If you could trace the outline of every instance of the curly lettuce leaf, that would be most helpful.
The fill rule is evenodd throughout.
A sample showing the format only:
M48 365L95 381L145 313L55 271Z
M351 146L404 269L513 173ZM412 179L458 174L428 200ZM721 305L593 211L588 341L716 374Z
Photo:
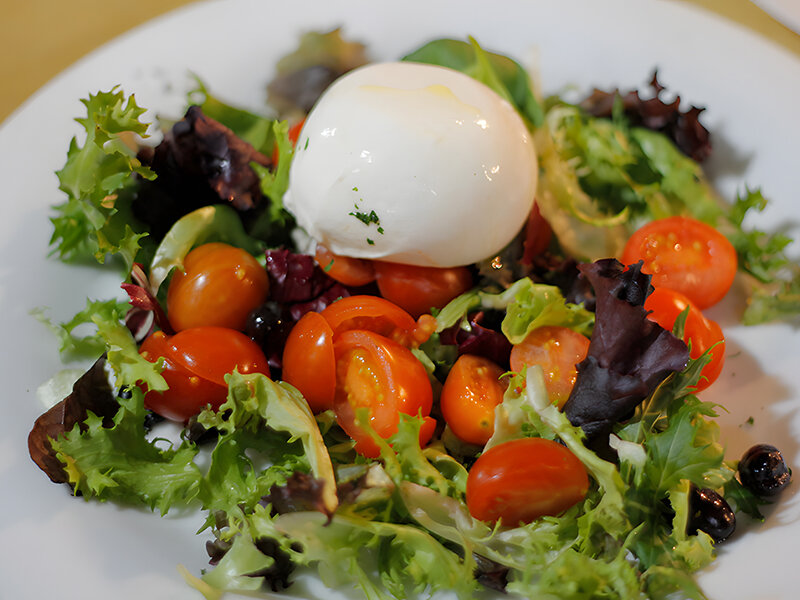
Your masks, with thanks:
M313 475L325 482L324 502L329 512L333 513L338 503L334 470L320 430L303 396L288 383L274 382L262 374L241 374L235 371L226 377L229 388L228 400L216 411L204 411L198 418L199 423L208 428L214 428L227 435L235 431L261 432L267 427L273 430L289 434L289 442L299 441Z
M84 325L90 324L94 327L93 317L98 316L104 320L117 321L123 319L129 307L128 303L115 300L95 300L87 299L85 308L77 313L68 321L58 323L47 317L44 308L32 309L31 314L46 326L55 334L59 341L59 352L62 360L67 361L78 359L96 358L105 351L105 341L97 332L81 334L84 329Z
M193 443L183 442L178 446L166 445L164 440L147 440L144 427L145 411L143 404L143 394L139 388L133 386L130 399L120 398L118 411L111 427L104 427L102 418L90 413L81 430L81 424L76 424L72 430L50 442L58 458L63 464L70 484L87 499L94 497L102 501L112 500L125 504L141 504L166 514L169 508L189 505L198 493L201 473L194 461L197 450Z
M86 138L82 147L74 137L68 151L66 165L57 173L60 189L67 194L67 201L55 207L58 216L51 218L54 228L50 243L63 261L75 261L91 257L102 264L108 254L120 256L129 270L140 247L140 240L148 234L137 225L130 210L131 197L127 192L134 183L133 173L148 180L156 176L136 158L135 153L124 141L130 135L146 137L148 125L140 121L145 110L137 105L133 95L126 97L122 91L115 88L107 92L99 92L82 100L87 112L86 117L75 119L86 129Z
M585 335L591 333L594 322L594 315L582 306L566 302L560 290L554 286L534 283L530 278L523 278L514 283L507 289L497 294L474 290L461 295L446 305L437 315L437 333L460 322L466 322L468 314L477 310L497 309L507 311L501 326L503 332L512 344L520 343L533 329L550 325L565 326Z

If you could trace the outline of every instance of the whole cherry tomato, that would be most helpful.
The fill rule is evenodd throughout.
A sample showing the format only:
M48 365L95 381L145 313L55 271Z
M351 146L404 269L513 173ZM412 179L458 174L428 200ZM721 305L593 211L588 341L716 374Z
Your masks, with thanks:
M336 381L336 372L333 339L333 331L328 323L318 312L307 312L293 327L284 346L282 361L282 378L298 389L304 396L313 412L317 413L333 408L333 403Z
M494 408L502 402L504 392L507 385L501 378L503 371L500 367L488 359L473 355L466 354L459 357L451 369L443 386L440 399L440 405L443 417L454 434L460 439L470 444L484 445L494 432Z
M652 275L652 283L656 288L663 287L678 291L686 296L701 310L713 305L723 298L732 285L737 269L737 252L725 236L711 226L691 218L678 216L653 221L645 225L633 234L624 248L621 260L626 266L644 260L643 272Z
M589 481L585 467L569 449L557 442L541 438L522 438L497 445L484 452L473 465L468 474L466 493L467 507L474 518L493 523L501 519L503 525L512 526L531 522L545 515L556 516L582 500L588 491Z
M370 426L384 440L398 431L399 413L428 417L432 404L432 388L426 372L422 364L409 349L390 339L371 331L361 330L348 330L334 337L334 348L336 359L336 387L334 405L337 421L347 434L356 441L356 451L365 456L378 457L379 449L368 433L357 424L357 412L363 409L368 416ZM423 427L422 434L430 435L432 427ZM428 442L421 438L421 443Z
M683 340L690 345L690 357L695 359L710 349L711 360L703 369L696 390L700 391L711 385L718 377L724 365L725 343L724 336L720 327L716 322L705 317L699 308L690 301L688 297L678 292L665 288L656 288L645 302L644 308L649 311L648 318L656 322L668 331L672 331L677 318L684 310L689 309L685 322Z
M511 371L521 372L525 366L540 365L543 369L545 385L551 400L557 403L560 409L566 402L574 385L577 375L576 365L586 357L589 345L589 339L569 328L556 326L545 326L534 330L520 343L512 347L510 358Z
M418 266L380 261L374 261L375 277L381 296L403 308L415 318L426 313L430 313L432 308L439 309L443 307L451 300L470 289L473 285L472 276L468 268L464 267L439 268Z
M372 261L363 259L335 255L323 246L318 244L316 248L315 259L319 266L332 278L347 286L357 287L367 285L376 279Z
M170 388L163 392L147 391L145 397L145 406L160 415L172 420L184 422L207 406L217 409L226 399L228 390L223 377L235 369L242 373L262 373L270 375L267 361L258 345L243 334L231 329L216 327L201 327L184 330L170 337L157 331L145 340L140 348L141 356L152 362L156 362L160 356L164 358L164 367L162 374Z
M209 243L197 247L185 257L183 271L176 269L172 276L167 295L167 311L170 322L175 331L204 326L216 326L244 330L249 313L265 301L269 290L269 281L266 271L253 256L240 248L220 243Z

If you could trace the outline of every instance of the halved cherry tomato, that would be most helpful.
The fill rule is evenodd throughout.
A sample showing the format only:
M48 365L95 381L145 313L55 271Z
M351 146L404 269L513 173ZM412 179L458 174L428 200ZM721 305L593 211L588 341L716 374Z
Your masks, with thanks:
M372 261L336 255L323 246L318 244L316 248L315 259L319 266L332 278L344 285L357 287L369 284L376 279Z
M432 390L428 376L421 362L405 347L372 331L360 330L348 330L336 336L334 340L337 376L334 408L339 425L356 441L356 451L365 456L376 457L380 454L378 447L366 431L356 424L357 410L366 409L370 425L380 437L385 439L397 432L400 412L410 415L429 416L432 404ZM421 433L432 433L432 428L426 427Z
M375 277L381 295L410 313L415 318L430 312L432 308L440 309L454 298L470 289L473 285L472 276L468 268L464 267L440 268L410 265L381 261L374 261Z
M511 371L521 372L525 366L541 365L544 375L545 385L551 400L561 408L567 400L573 388L577 375L576 365L586 357L589 345L589 339L569 328L556 326L546 326L535 329L520 343L512 347L510 358Z
M294 147L295 146L299 138L305 119L301 119L300 121L289 127L288 133L288 137ZM271 158L272 165L277 165L279 158L279 151L276 143L273 149L273 152Z
M168 419L184 422L207 406L217 409L226 399L228 390L223 377L237 368L240 373L262 373L270 375L267 361L258 345L243 334L231 329L216 327L201 327L184 330L170 337L160 332L155 332L145 340L140 348L141 356L154 363L160 357L164 357L164 368L162 373L170 389L163 392L148 391L145 396L145 406Z
M723 298L732 285L737 269L737 253L725 236L709 225L688 217L679 216L652 221L635 232L628 241L623 251L621 261L627 266L643 259L643 272L651 275L654 287L664 287L680 292L686 296L701 310L713 305Z
M335 336L344 331L355 329L362 329L376 332L406 346L415 347L427 340L436 327L435 319L429 315L424 316L417 321L403 309L389 301L380 297L365 295L357 295L339 299L327 307L320 313L330 324Z
M688 306L689 311L685 322L683 339L688 345L691 340L690 356L695 360L711 347L711 361L704 367L696 391L703 390L712 384L718 377L724 365L725 343L724 336L720 327L716 322L705 317L699 308L695 305L684 295L679 292L665 288L656 288L645 302L644 308L651 312L646 316L671 332L677 318Z
M197 247L186 255L184 262L184 270L175 270L167 294L167 309L169 321L175 331L204 326L215 326L243 330L249 313L265 301L268 293L269 283L267 272L252 255L242 249L222 243L209 243Z
M466 354L459 357L451 369L443 386L440 399L440 405L443 417L454 434L462 440L470 444L484 445L494 432L494 409L502 401L507 382L499 380L504 371L493 362L483 357Z
M328 323L318 312L307 312L293 327L284 346L282 361L282 379L300 390L314 414L333 408L336 379L336 372L333 339L333 331Z
M552 236L552 229L549 224L541 214L537 204L535 202L526 225L525 239L523 243L523 255L520 261L523 264L530 264L535 257L543 253L549 246Z
M480 456L469 471L466 490L466 502L472 516L483 521L494 522L501 520L503 525L512 526L531 522L545 515L558 515L583 499L588 491L589 481L585 467L569 449L557 442L541 438L522 438L494 446Z

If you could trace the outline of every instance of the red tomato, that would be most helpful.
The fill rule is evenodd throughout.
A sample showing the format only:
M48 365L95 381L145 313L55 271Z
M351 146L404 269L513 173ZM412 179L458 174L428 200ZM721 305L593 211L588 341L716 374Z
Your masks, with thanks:
M334 346L337 373L334 407L339 425L356 441L356 450L364 456L375 457L379 455L378 447L366 432L356 424L356 412L360 409L367 409L371 426L379 436L385 439L397 432L400 412L410 415L429 416L432 404L432 390L428 376L421 362L405 347L372 331L360 330L348 330L335 337ZM433 430L427 426L421 433L425 432Z
M626 266L643 259L643 272L651 274L654 287L664 287L680 292L689 298L698 308L703 309L711 306L723 298L732 285L737 269L737 253L725 236L709 225L688 217L671 217L650 222L633 234L625 246L621 260Z
M576 365L586 357L589 345L589 339L569 328L554 326L546 326L535 329L520 343L512 347L510 358L511 371L521 372L525 366L541 365L544 375L545 385L551 400L557 403L559 407L563 407L571 392L577 376Z
M333 408L333 402L336 379L335 359L333 343L333 332L329 324L318 312L308 312L293 327L288 337L284 348L282 360L282 378L298 389L303 394L314 414Z
M209 243L197 247L186 255L183 271L176 269L170 283L167 296L167 310L169 320L175 331L204 326L215 326L243 330L249 313L265 301L268 293L269 281L266 271L253 256L240 248L220 243Z
M184 422L207 406L217 409L226 399L228 390L223 377L237 368L240 373L262 373L270 375L267 361L258 345L240 332L230 329L215 327L201 327L182 331L170 337L160 332L154 333L143 342L139 352L146 359L154 363L159 357L164 357L164 369L162 373L170 389L163 392L146 392L144 406L169 419Z
M385 299L376 296L358 295L339 299L327 307L320 313L329 323L335 336L344 331L355 329L362 329L376 332L406 346L415 347L427 340L435 329L436 323L434 317L422 318L418 322L400 307Z
M523 243L523 255L520 261L523 264L530 264L535 257L543 253L549 246L552 236L552 230L549 224L541 214L537 204L534 204L526 226L525 239Z
M440 268L409 265L375 260L374 266L377 285L382 296L407 311L415 318L426 313L430 313L432 308L440 309L454 298L470 289L473 285L472 276L468 268L464 267Z
M470 444L484 445L494 432L494 408L502 402L506 385L505 380L501 383L502 369L490 360L478 356L465 354L458 358L448 375L441 392L440 404L443 417L454 434L462 440Z
M697 306L681 293L665 288L655 288L654 292L648 297L644 305L645 309L652 312L647 315L649 319L656 322L668 331L672 331L677 317L688 307L689 311L685 323L683 340L688 344L691 340L690 357L696 359L713 346L711 353L711 361L703 368L701 378L697 385L696 392L705 389L718 378L724 363L725 345L724 336L720 327L716 322L705 317Z
M315 259L319 266L332 278L344 285L357 287L369 284L375 280L375 274L372 262L368 260L336 255L323 246L318 244L316 250Z
M503 525L512 526L531 522L545 515L558 515L582 500L588 491L589 481L586 469L577 457L566 447L554 441L541 438L523 438L503 443L488 450L480 456L469 471L466 492L466 502L472 516L482 521L493 522L501 520Z

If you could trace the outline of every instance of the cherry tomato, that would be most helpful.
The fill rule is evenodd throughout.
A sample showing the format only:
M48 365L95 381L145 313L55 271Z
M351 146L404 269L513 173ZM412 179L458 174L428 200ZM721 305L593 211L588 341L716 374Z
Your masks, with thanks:
M589 345L589 339L569 328L556 326L545 326L534 330L520 343L512 347L510 358L511 371L521 372L525 366L541 365L544 375L545 385L551 400L561 408L567 400L574 385L577 375L576 365L586 357Z
M200 327L182 331L172 336L167 336L161 332L154 333L145 340L140 349L141 356L154 363L159 357L164 357L164 369L162 373L170 389L163 392L148 391L145 396L145 406L168 419L184 422L207 406L217 409L226 399L228 390L223 377L237 368L240 373L262 373L269 375L268 363L258 345L243 334L231 329L216 327Z
M375 280L375 273L372 262L368 260L335 255L322 245L317 245L316 250L315 259L319 266L332 278L347 286L359 287L370 283Z
M502 402L506 384L500 380L504 370L487 358L466 354L459 357L451 369L443 386L440 399L440 404L443 417L454 434L462 440L470 444L484 445L494 432L494 408Z
M654 287L664 287L680 292L686 296L701 310L713 305L723 298L732 285L737 269L737 253L725 236L709 225L688 217L679 216L652 221L633 234L624 248L621 260L626 266L644 260L643 271L651 275Z
M403 308L415 318L430 312L432 308L440 309L454 298L470 289L473 285L472 276L468 268L464 267L441 268L417 266L375 260L374 265L376 280L381 296Z
M523 255L520 261L523 264L531 264L533 259L544 252L549 246L552 236L552 230L549 224L541 214L537 204L535 202L526 225L525 238L523 244Z
M582 500L588 491L589 481L586 469L577 457L567 448L557 442L541 438L523 438L503 443L489 449L480 456L469 471L466 490L466 502L472 516L483 521L494 522L501 520L503 525L512 526L531 522L545 515L558 515Z
M342 298L328 306L320 313L330 324L335 336L344 331L355 329L363 329L376 332L406 346L415 347L427 340L436 327L435 319L429 315L417 321L403 309L387 300L376 296L357 295Z
M372 331L360 330L348 330L335 337L334 342L337 375L334 408L339 425L356 441L356 451L365 456L376 457L380 454L378 447L366 432L356 424L357 410L366 409L371 426L379 436L385 439L397 432L400 412L410 415L429 416L432 404L432 390L428 376L421 362L405 347ZM422 428L427 433L431 428Z
M204 326L213 326L244 330L248 314L266 300L269 284L267 272L254 257L242 249L222 243L209 243L197 247L185 257L183 271L175 270L167 293L167 310L169 320L175 331Z
M677 317L688 307L689 311L685 323L683 340L688 344L691 340L690 357L696 359L711 347L711 360L703 369L696 391L704 390L716 380L721 372L724 363L725 345L724 336L720 327L716 322L705 317L697 306L681 293L665 288L655 288L654 292L645 301L644 308L649 311L648 318L656 322L668 331L672 331Z
M282 362L282 378L298 389L303 394L313 413L319 413L332 408L336 381L336 373L333 340L333 332L329 324L318 312L307 312L293 327L288 337L284 348Z
M303 119L288 128L288 137L294 148L299 138L305 119ZM279 158L279 149L278 151L277 143L273 149L271 159L272 165L277 165Z

